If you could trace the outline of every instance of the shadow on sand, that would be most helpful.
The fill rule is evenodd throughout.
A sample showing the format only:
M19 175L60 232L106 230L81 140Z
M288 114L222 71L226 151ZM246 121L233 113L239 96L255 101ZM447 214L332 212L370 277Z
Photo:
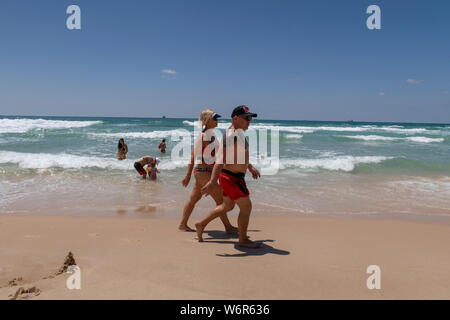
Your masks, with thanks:
M204 242L217 243L226 244L230 244L234 245L234 248L243 253L233 254L216 254L217 256L224 257L234 257L257 256L261 256L267 254L288 255L291 253L288 251L277 249L267 244L268 243L274 242L274 240L266 239L268 240L254 240L257 242L262 243L261 247L256 249L252 248L239 247L237 241L225 241L225 239L238 239L238 234L227 234L222 231L212 230L204 231L210 238L204 238ZM249 233L254 232L258 232L261 230L248 230Z

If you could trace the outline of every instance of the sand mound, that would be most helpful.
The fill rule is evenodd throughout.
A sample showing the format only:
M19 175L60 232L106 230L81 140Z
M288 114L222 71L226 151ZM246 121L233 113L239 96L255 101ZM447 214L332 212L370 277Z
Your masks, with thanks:
M69 266L72 265L76 265L76 263L73 255L72 252L69 251L69 252L64 261L64 263L60 268L57 274L58 275L66 272Z

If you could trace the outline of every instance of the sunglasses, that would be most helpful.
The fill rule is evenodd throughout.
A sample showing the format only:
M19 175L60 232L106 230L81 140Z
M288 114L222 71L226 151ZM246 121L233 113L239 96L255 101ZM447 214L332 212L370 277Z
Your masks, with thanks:
M253 116L247 115L244 115L240 116L240 117L248 121L251 121L252 117Z

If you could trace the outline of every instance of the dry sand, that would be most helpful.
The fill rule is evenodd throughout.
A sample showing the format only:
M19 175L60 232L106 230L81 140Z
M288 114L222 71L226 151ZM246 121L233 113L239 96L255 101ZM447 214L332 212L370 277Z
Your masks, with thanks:
M151 218L101 218L38 216L1 216L0 218L0 299L7 299L21 287L28 289L34 287L38 294L18 295L32 299L450 299L450 224L444 224L389 220L315 218L304 217L252 217L249 232L251 239L265 242L261 249L241 249L236 246L237 239L224 233L219 221L215 221L207 227L203 243L197 243L195 233L177 231L178 220ZM44 278L57 273L69 251L73 252L76 261L81 270L81 290L66 289L67 272L51 278ZM370 265L378 265L381 269L381 290L368 290L366 268Z

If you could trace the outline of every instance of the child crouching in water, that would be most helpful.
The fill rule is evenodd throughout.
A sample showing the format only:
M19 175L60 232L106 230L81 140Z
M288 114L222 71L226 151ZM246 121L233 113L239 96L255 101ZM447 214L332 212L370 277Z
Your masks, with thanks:
M151 180L156 180L157 178L157 173L161 173L160 172L156 167L156 164L157 163L153 162L149 164L147 168L148 174Z

